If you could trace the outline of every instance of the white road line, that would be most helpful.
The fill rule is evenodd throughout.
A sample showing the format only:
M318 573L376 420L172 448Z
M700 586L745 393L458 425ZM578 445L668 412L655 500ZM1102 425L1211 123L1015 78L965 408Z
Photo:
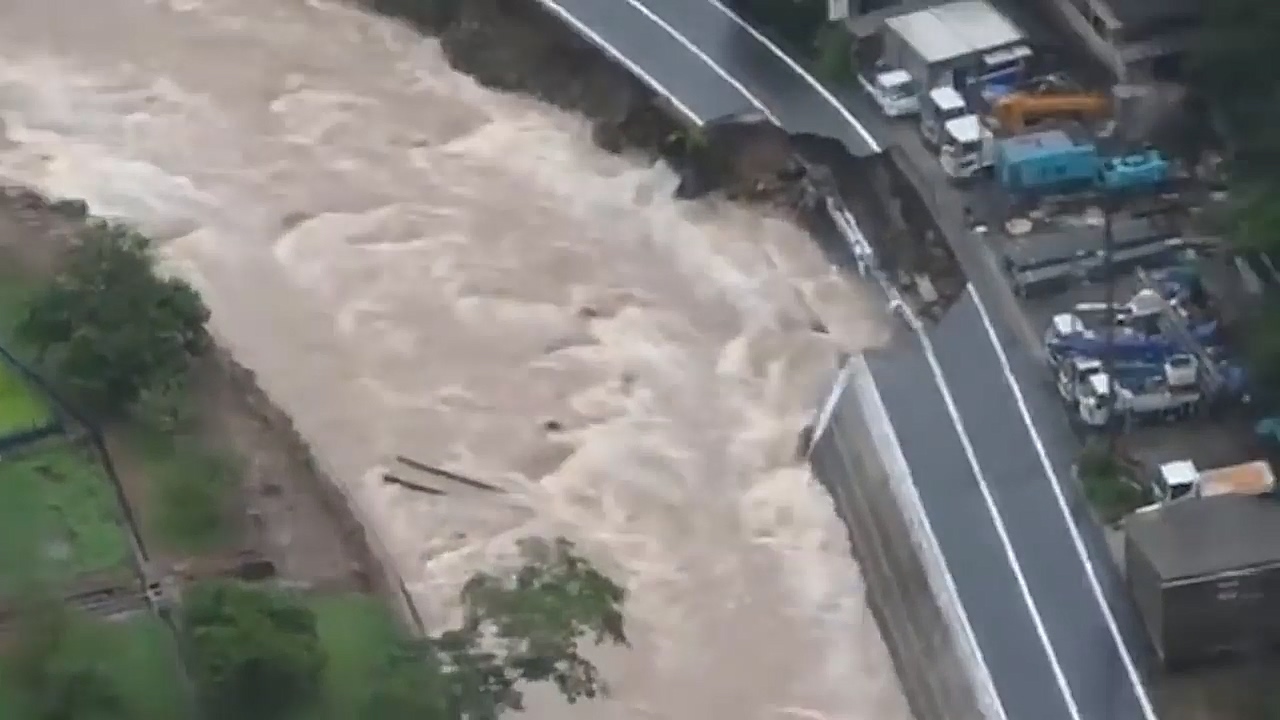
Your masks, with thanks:
M737 90L772 122L781 127L782 123L765 104L756 97L735 77L719 65L702 50L663 19L637 0L625 0L632 6L665 31L687 49L701 60L711 69Z
M958 408L951 393L931 342L924 329L913 324L913 329L920 341L929 365L963 449L967 461L975 477L1011 569L1015 576L1019 590L1030 613L1033 624L1051 666L1055 680L1064 699L1071 717L1075 720L1083 719L1060 662L1054 650L1037 604L1031 591L996 502L982 471Z
M714 6L747 32L779 58L816 90L827 102L831 104L858 133L875 154L883 149L869 132L835 96L787 53L718 0L704 0ZM691 2L696 0L685 0Z
M698 126L706 125L707 120L698 115L669 90L634 62L625 54L609 43L597 33L571 13L551 0L539 0L542 4L612 57L629 71L672 104L675 108Z
M957 612L965 638L973 652L979 666L984 693L994 700L997 717L990 720L1008 720L1007 711L996 687L988 665L968 616L968 612L961 600L951 569L947 563L918 489L912 479L908 463L902 451L897 432L889 418L887 409L864 356L858 355L846 364L846 370L852 370L854 363L858 363L859 371L853 380L863 392L858 395L875 409L876 417L884 420L880 423L868 422L868 428L873 436L873 444L880 445L876 438L882 439L891 456L885 460L888 470L903 475L902 486L906 489L913 511L922 521L929 553L939 560L946 592L951 605Z
M1078 528L1072 520L1072 515L1056 471L1048 456L1047 451L1035 427L1024 396L995 330L987 310L971 283L966 290L974 300L985 330L996 353L1005 379L1013 394L1023 421L1027 428L1041 465L1052 486L1054 494L1076 550L1084 566L1093 594L1101 609L1139 703L1147 720L1158 720L1155 711L1136 665L1120 632L1118 623L1111 609Z

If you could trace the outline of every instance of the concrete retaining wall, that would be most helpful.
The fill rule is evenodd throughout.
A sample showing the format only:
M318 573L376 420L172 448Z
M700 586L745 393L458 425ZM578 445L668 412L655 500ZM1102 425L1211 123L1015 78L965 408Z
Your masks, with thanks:
M817 419L809 459L816 478L831 495L838 514L848 529L851 544L864 576L868 602L883 633L908 700L918 720L996 720L1004 718L991 680L980 660L976 643L968 632L959 599L896 440L896 436L862 355L847 361ZM874 256L855 219L842 202L833 198L826 203L833 225L851 249L859 273L878 284L911 332L921 332L921 325L877 267Z

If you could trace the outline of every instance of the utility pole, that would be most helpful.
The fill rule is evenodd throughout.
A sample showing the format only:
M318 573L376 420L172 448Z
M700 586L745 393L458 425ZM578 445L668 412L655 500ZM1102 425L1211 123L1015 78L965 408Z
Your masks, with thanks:
M1115 202L1112 197L1104 195L1101 203L1103 215L1103 268L1105 287L1105 328L1102 365L1106 378L1107 425L1103 428L1106 435L1106 450L1109 458L1114 458L1116 451L1118 429L1116 419L1116 397L1117 389L1114 378L1113 351L1117 319L1115 309L1116 280L1113 259L1114 242L1113 229L1113 214L1115 210Z

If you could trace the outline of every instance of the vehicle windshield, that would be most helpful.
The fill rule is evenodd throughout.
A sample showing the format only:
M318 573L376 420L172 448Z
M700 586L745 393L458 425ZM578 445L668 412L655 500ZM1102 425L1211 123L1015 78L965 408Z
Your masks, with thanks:
M878 79L877 84L886 97L892 100L899 100L908 98L914 96L917 91L914 82L908 81L891 84L884 83L882 79Z

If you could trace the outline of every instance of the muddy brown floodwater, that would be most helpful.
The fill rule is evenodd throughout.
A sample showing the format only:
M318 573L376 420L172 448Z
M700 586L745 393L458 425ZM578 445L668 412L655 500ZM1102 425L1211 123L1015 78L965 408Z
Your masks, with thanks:
M532 696L533 718L906 718L908 713L831 502L794 457L797 435L832 377L835 354L880 340L879 309L828 266L806 237L789 222L725 203L674 203L671 172L594 148L585 122L529 99L490 91L449 68L434 40L348 7L297 0L0 0L0 174L53 195L84 197L96 213L127 218L163 240L167 261L205 293L218 335L293 418L328 470L366 507L428 620L447 624L458 584L474 570L511 554L514 541L526 535L568 535L632 591L628 614L636 648L599 654L615 698L568 708L547 693ZM379 477L400 454L484 478L507 491L501 496L456 486L437 499L386 486ZM814 314L831 332L814 334Z

